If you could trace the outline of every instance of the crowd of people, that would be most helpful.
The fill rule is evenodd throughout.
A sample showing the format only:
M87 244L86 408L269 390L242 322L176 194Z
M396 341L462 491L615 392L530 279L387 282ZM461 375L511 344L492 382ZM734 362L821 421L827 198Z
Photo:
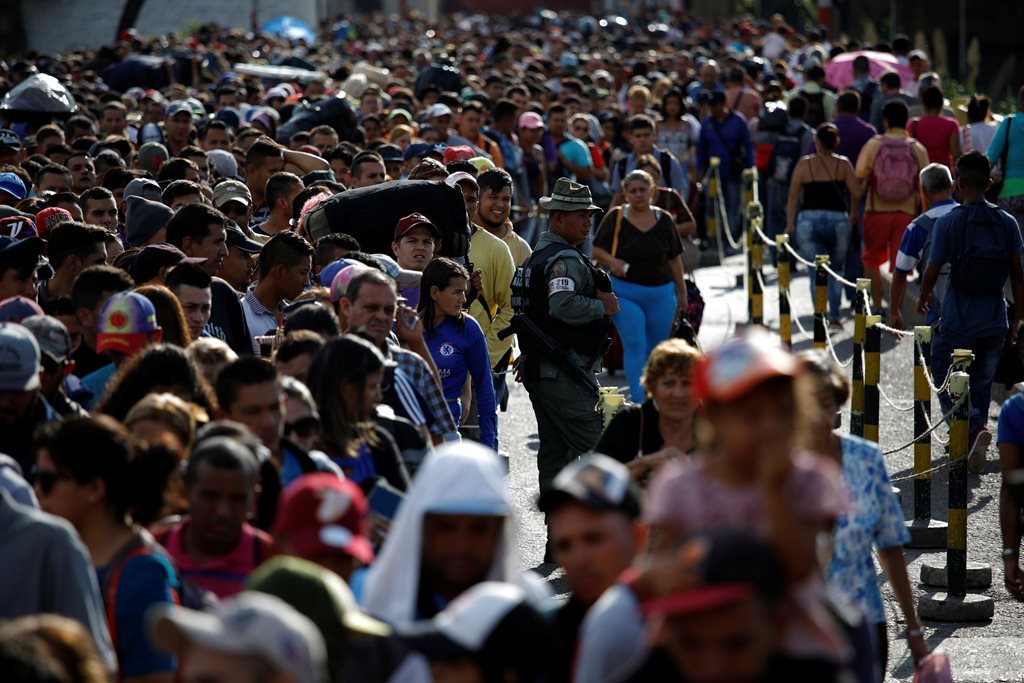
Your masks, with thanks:
M901 329L908 279L920 281L919 309L936 328L931 374L944 377L954 348L971 348L971 468L980 472L990 441L986 416L998 365L1017 354L1024 299L1019 222L1024 218L1024 124L1011 115L996 124L987 97L971 97L963 126L953 117L926 54L901 35L886 43L833 42L823 29L796 30L781 16L710 24L685 14L599 19L542 12L529 17L369 18L322 29L317 45L215 26L149 40L129 30L115 46L4 63L0 120L0 463L0 669L17 681L332 681L883 681L889 666L890 631L872 554L891 582L914 664L930 657L901 551L908 537L879 447L833 428L850 383L827 354L787 352L763 330L750 329L705 352L694 340L703 304L691 273L716 246L727 256L741 229L744 170L755 168L768 236L788 233L806 258L825 253L837 274L870 276L872 311L884 310L883 265L893 273L887 320ZM560 603L540 573L521 570L523 542L506 474L528 454L498 428L513 382L522 382L537 421L537 501L547 532L544 567L561 566L571 595ZM1006 588L1024 600L1019 562L1024 397L1007 402L999 423ZM597 372L622 367L631 399L604 425ZM842 328L844 289L834 280L827 296L830 324ZM70 103L63 113L30 108L31 93ZM374 211L346 220L341 207L359 199Z

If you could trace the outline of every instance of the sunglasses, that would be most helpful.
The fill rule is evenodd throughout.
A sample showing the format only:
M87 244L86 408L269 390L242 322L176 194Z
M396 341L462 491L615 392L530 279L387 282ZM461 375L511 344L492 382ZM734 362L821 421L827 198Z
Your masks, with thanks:
M36 469L36 486L43 495L48 495L59 481L67 479L71 479L71 475L62 472L50 470L40 470Z
M312 416L308 416L291 423L286 423L284 427L284 435L287 437L293 433L300 438L306 439L312 436L318 425L318 418Z

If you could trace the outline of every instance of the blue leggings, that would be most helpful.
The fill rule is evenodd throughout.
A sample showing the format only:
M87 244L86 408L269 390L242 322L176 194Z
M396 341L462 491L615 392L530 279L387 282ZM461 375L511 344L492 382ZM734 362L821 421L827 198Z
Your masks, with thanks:
M613 321L623 344L623 363L631 394L630 399L636 403L642 402L645 396L640 380L648 357L655 346L670 336L677 308L677 300L674 282L658 286L639 285L611 276L613 290L619 301L620 311L613 316Z

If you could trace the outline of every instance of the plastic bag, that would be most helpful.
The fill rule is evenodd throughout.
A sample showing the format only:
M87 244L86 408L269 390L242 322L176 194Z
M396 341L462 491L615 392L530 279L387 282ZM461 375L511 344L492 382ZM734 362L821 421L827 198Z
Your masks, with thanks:
M923 659L920 663L919 668L914 672L913 683L953 683L950 661L948 654L943 651L937 650Z
M60 114L69 115L75 111L77 107L75 100L66 88L54 77L46 74L38 74L28 78L10 90L0 102L0 110L11 112Z

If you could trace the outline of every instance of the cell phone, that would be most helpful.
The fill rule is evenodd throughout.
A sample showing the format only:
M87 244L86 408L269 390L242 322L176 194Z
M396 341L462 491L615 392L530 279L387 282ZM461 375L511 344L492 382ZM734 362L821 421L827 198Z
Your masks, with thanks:
M395 516L397 511L404 499L404 495L401 491L381 479L370 492L368 498L368 503L370 511L388 520L392 520Z
M407 299L400 297L397 300L399 305L403 308L399 308L398 315L399 320L403 326L410 330L415 330L416 327L419 321L415 311L407 306Z

